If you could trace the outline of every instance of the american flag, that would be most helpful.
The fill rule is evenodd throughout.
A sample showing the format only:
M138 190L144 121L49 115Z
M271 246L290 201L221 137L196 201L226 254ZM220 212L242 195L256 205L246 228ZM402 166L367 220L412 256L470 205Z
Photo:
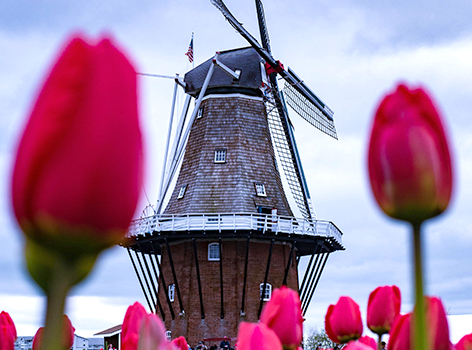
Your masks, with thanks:
M192 33L192 37L187 53L186 51L185 55L188 56L189 62L192 63L193 61L193 35Z

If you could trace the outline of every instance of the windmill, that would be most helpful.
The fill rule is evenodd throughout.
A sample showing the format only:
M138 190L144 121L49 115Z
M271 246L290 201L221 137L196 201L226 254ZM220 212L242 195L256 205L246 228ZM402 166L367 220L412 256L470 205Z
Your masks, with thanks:
M211 0L232 26L249 42L251 46L221 52L186 73L184 79L177 76L157 208L147 207L140 218L133 222L125 244L149 307L164 320L169 337L185 336L191 346L204 339L235 338L240 321L256 322L265 302L270 299L273 288L285 285L299 291L304 314L306 312L330 253L343 249L340 230L331 222L316 219L285 103L291 106L301 117L326 134L337 138L332 112L291 69L285 70L282 64L272 57L262 3L256 0L262 45L236 20L221 0ZM183 86L187 97L170 147L175 98L178 86ZM302 217L294 217L284 190L277 163L282 164L285 177ZM310 258L300 284L298 275L298 263L302 257ZM283 92L277 87L277 74L285 80ZM196 102L188 120L187 115L192 97ZM172 192L168 191L175 182Z

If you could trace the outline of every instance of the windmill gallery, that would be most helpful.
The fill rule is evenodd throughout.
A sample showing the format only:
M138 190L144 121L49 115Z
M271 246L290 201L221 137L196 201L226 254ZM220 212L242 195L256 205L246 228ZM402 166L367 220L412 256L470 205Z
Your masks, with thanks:
M190 344L205 339L235 338L240 321L257 322L265 301L270 300L272 289L285 285L299 292L305 314L330 253L343 249L340 230L331 222L316 219L287 111L286 103L299 115L322 132L337 138L332 112L291 69L287 70L272 57L262 3L255 0L261 36L261 44L236 20L221 0L211 0L231 25L249 42L250 46L221 52L186 73L184 79L176 78L176 84L183 87L187 96L175 134L173 146L166 149L160 196L157 207L145 210L142 217L132 223L125 246L150 309L162 318L170 337L184 336ZM302 218L295 218L286 196L278 164L282 165L286 181ZM301 257L310 257L301 282L298 276L298 263ZM277 87L277 74L285 81L283 91ZM192 98L196 103L187 121L187 114ZM174 182L173 192L168 191Z

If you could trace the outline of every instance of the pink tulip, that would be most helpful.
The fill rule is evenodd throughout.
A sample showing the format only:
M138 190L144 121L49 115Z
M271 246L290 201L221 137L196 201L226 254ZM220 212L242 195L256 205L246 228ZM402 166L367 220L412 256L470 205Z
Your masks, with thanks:
M239 326L238 337L238 350L282 350L283 348L281 343L278 337L274 331L263 323L255 323L241 322Z
M298 293L284 286L279 289L275 289L270 300L265 305L260 318L260 322L265 324L272 329L276 333L285 349L296 349L301 342L303 335L303 318L301 310L301 304Z
M359 342L369 346L370 347L375 350L377 349L377 344L376 340L368 336L363 336L359 338L358 341Z
M172 343L176 346L178 350L188 350L188 344L186 341L185 337L181 336L180 337L173 339L171 343Z
M37 99L18 147L12 182L12 195L14 212L21 227L28 237L40 244L68 256L77 254L81 250L88 255L122 241L134 213L141 190L142 176L142 144L137 111L136 72L126 57L106 38L94 45L89 44L79 37L71 40L54 65Z
M381 335L389 332L395 319L399 315L401 304L401 294L399 288L396 286L385 286L376 288L369 296L367 312L367 327L373 332Z
M472 350L472 333L471 333L467 335L466 335L460 339L458 343L455 345L455 349L458 350Z
M435 297L425 297L426 317L426 325L429 349L434 350L451 350L451 345L449 337L449 329L444 308L440 299ZM399 316L393 325L390 333L389 350L408 350L413 349L411 334L412 321L412 314Z
M173 349L177 346L167 341L166 334L165 335L166 330L164 325L161 319L157 315L153 314L147 314L142 320L141 326L139 334L138 346L137 350L156 350Z
M360 341L349 341L345 347L344 346L343 350L375 350L377 349L375 339L374 342L374 347L371 346L370 341L367 343L363 341L361 341L362 338L366 338L364 337L362 337L358 340ZM370 339L374 340L371 338L370 338Z
M146 317L147 313L143 306L140 303L136 302L133 305L129 306L126 312L122 326L121 343L122 341L121 348L123 350L138 350L138 343L141 327L143 321Z
M63 334L62 339L62 349L65 350L69 349L72 347L74 340L74 335L75 329L72 324L69 318L65 315L63 315L63 323L64 321L62 333ZM42 345L42 340L44 331L44 327L40 327L37 331L33 339L32 350L40 350Z
M3 310L0 314L0 350L14 350L14 344L16 340L17 336L15 324L8 313Z
M325 328L328 336L334 343L345 343L351 340L357 339L362 335L363 329L362 321L359 306L354 300L347 296L341 296L338 301L337 304L329 306L325 317Z
M411 313L404 315L399 315L394 322L391 329L388 347L389 350L408 350L412 349L410 340L411 338L410 334L411 328Z
M372 129L368 157L370 180L374 196L382 210L391 217L417 224L444 211L448 205L452 191L452 169L450 153L444 128L437 110L427 93L421 88L411 90L404 85L399 85L394 93L386 96L380 104L376 113Z

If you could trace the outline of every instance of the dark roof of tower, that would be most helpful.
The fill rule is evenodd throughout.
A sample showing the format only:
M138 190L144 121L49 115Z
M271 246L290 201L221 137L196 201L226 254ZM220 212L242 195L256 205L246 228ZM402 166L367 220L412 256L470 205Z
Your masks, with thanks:
M218 60L225 65L234 70L238 69L241 70L240 79L237 81L216 66L206 93L216 91L222 92L235 92L236 90L245 91L253 94L260 95L260 88L262 82L260 61L261 63L262 59L256 51L251 47L247 47L220 52L218 56ZM198 95L202 87L213 59L212 57L185 74L184 80L186 84L185 92L193 96Z

